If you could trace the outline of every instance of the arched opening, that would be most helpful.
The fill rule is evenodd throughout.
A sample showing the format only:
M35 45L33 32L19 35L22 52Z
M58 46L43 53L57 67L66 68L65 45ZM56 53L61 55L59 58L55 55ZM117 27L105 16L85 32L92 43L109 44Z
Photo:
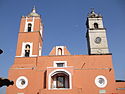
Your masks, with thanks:
M30 22L28 25L28 32L31 32L32 24Z
M29 57L30 55L30 45L28 44L26 44L25 49L25 57Z
M70 75L64 71L58 71L54 72L51 76L50 74L50 80L51 78L50 83L50 88L53 89L69 89L70 87L70 85L71 81L70 83L71 78L69 77L72 75Z
M94 28L97 29L98 27L98 23L94 23Z
M58 55L62 55L62 49L60 48L58 48Z
M66 74L62 72L58 73L52 76L51 79L51 88L55 89L53 88L55 88L59 89L57 88L69 88L69 75Z

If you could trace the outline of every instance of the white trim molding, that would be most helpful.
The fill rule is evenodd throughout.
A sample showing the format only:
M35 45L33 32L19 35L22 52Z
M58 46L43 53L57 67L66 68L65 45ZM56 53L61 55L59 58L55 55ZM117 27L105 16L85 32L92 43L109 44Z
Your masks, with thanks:
M43 55L42 54L42 48L39 42L39 56Z
M24 32L28 32L28 24L30 23L32 25L31 32L33 32L34 24L34 16L33 19L29 19L33 21L28 21L28 19L30 18L26 17L25 28Z
M43 37L43 30L44 28L42 24L40 22L40 32L42 39Z
M32 55L29 57L38 57L38 55ZM14 56L17 57L26 57L24 56Z
M21 76L17 78L16 83L17 88L22 89L26 88L28 85L28 80L25 76Z
M64 55L64 46L56 46L56 55ZM58 49L60 48L62 52L59 52Z
M29 58L31 56L35 56L33 55L32 55L33 47L33 43L31 42L23 42L22 45L22 50L21 57L25 57L25 47L27 44L30 45L30 53Z
M106 77L102 75L98 75L95 79L95 83L97 87L102 88L106 87L107 83L107 81Z

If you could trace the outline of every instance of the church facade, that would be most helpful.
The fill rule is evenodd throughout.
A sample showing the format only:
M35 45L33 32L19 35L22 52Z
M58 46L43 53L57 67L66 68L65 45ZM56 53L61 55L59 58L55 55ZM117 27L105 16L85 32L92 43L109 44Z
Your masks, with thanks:
M8 77L9 79L14 81L14 85L9 87L7 87L7 91L6 94L125 94L125 82L120 81L120 82L116 81L115 78L114 69L112 63L112 55L109 51L108 46L106 34L106 30L103 25L103 20L101 15L97 14L93 11L88 15L86 23L87 28L86 39L87 37L88 51L88 55L71 55L69 51L67 50L66 46L55 46L52 50L48 56L43 56L41 55L42 51L43 39L43 26L41 17L38 13L37 15L35 8L34 7L32 11L28 16L24 16L21 18L20 25L20 30L18 34L18 38L16 54L15 58L14 63L9 70Z

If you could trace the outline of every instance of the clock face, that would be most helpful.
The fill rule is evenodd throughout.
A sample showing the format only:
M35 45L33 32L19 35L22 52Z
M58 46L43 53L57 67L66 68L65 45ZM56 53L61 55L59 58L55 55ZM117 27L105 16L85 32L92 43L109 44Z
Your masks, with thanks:
M98 44L101 43L101 38L100 37L96 37L95 42L96 43Z

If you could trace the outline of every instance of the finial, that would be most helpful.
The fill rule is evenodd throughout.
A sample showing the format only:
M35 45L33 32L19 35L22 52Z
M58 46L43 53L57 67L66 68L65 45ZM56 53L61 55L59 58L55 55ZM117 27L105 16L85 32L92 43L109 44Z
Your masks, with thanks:
M31 13L28 14L29 17L37 16L41 16L37 13L36 12L35 4L31 12Z
M91 8L91 13L95 13L94 10L94 8Z
M91 8L91 11L88 15L89 18L100 18L103 17L99 14L95 13L94 8Z
M33 13L36 13L36 11L35 4L32 10Z

